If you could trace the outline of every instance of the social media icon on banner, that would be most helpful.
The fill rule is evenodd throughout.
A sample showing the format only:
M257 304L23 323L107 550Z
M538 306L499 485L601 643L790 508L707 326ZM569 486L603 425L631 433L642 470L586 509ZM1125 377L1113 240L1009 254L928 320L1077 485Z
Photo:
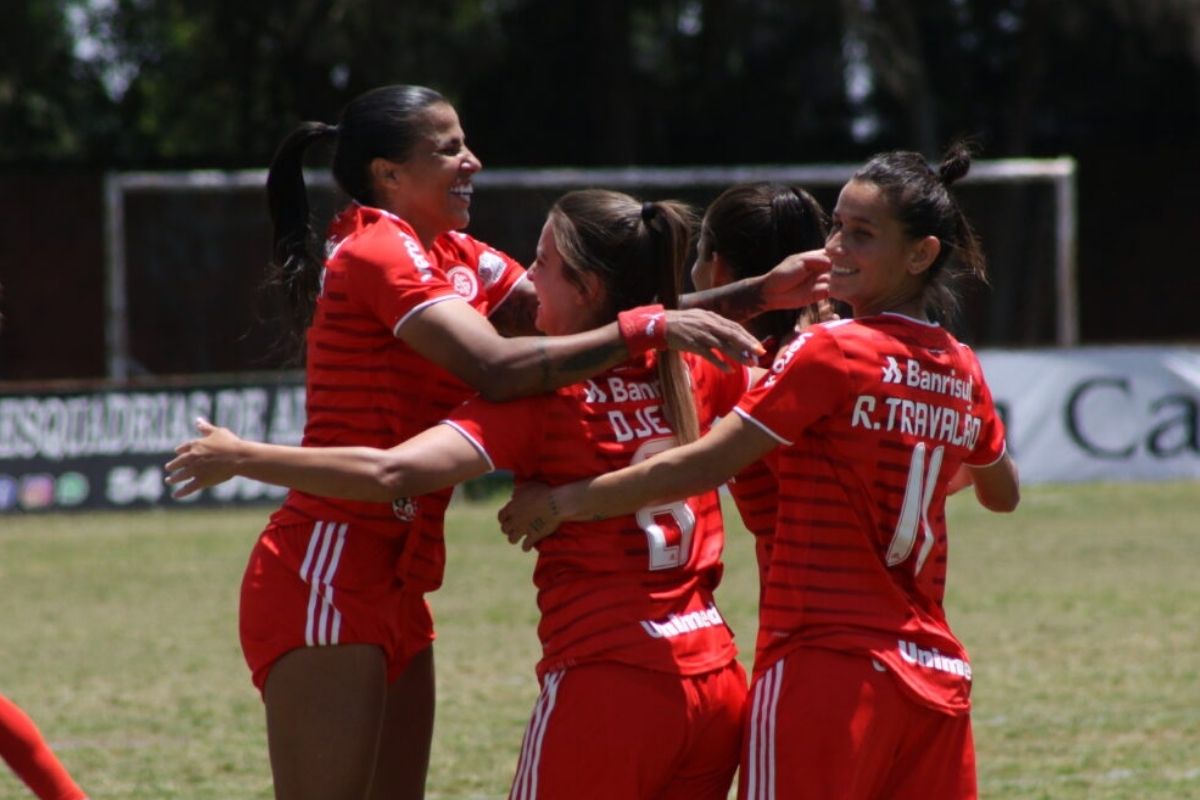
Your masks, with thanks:
M21 507L27 510L36 510L43 509L52 505L54 500L54 477L49 474L32 474L23 476L20 481L19 500Z
M72 471L64 473L58 478L55 488L55 497L57 505L65 507L73 507L82 504L88 497L90 493L90 485L86 476L79 472Z
M13 476L5 474L0 474L0 511L6 511L13 508L16 505L18 497L18 482Z

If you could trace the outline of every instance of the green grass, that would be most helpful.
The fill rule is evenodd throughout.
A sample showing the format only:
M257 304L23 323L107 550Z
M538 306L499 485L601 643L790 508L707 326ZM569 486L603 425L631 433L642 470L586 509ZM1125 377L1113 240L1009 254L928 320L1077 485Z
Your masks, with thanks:
M982 795L988 798L1200 798L1200 484L1181 483L1031 487L1016 515L989 515L964 497L952 500L949 611L954 627L969 648L976 673L974 717ZM237 647L237 589L249 547L268 510L252 511L72 515L0 518L0 582L5 620L0 629L0 690L29 711L78 780L99 800L270 798L262 709ZM430 798L504 797L536 686L532 671L537 652L530 556L504 544L493 523L497 500L454 504L450 520L450 560L446 586L432 598L438 623L439 714L429 788ZM753 640L756 588L749 538L731 521L727 575L718 598L747 652ZM22 784L0 769L0 798L26 798Z

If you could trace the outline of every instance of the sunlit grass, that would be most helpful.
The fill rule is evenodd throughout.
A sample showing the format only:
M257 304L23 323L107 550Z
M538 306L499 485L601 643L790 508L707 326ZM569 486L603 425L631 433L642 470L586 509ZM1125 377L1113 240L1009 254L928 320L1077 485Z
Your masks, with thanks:
M975 673L974 716L982 795L988 798L1200 798L1200 499L1200 485L1182 483L1029 487L1015 515L991 515L961 496L951 502L950 619L971 653ZM216 800L271 797L261 705L239 652L236 620L238 585L249 548L269 510L74 515L0 518L0 583L5 599L0 690L29 711L78 780L97 798ZM447 585L432 597L438 628L439 711L429 789L430 798L504 798L536 687L533 671L537 650L531 556L505 544L495 529L496 499L451 507ZM731 516L726 577L718 597L748 659L752 644L757 590L750 540ZM24 787L0 769L0 798L25 798Z

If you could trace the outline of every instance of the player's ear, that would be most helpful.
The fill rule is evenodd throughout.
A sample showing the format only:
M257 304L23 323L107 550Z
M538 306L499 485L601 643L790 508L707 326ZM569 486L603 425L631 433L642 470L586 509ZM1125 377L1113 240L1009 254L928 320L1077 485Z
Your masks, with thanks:
M584 305L591 308L600 308L607 299L607 291L604 283L598 273L590 271L581 271L579 275L581 280L581 299Z
M399 165L395 162L381 157L376 157L369 162L369 171L374 185L386 187L396 183L398 176L398 169Z
M710 256L712 266L712 285L715 287L723 286L735 282L736 277L732 267L726 258L718 251L713 250Z
M919 275L926 271L934 262L940 252L941 246L940 240L936 236L928 235L916 240L910 249L907 267L910 274Z

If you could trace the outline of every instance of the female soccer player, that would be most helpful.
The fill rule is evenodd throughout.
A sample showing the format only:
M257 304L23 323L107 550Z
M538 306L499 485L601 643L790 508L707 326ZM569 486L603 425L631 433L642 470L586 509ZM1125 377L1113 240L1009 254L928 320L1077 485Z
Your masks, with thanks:
M664 343L710 356L714 348L735 354L754 350L755 341L730 321L704 311L647 312L645 326L623 338L616 323L568 337L503 338L491 322L508 332L530 330L531 291L512 259L465 234L478 160L468 147L455 110L441 95L425 87L388 86L365 93L348 104L336 124L304 122L282 142L269 171L268 190L279 282L291 299L296 329L306 333L306 446L347 445L389 446L431 426L476 389L493 399L540 392L587 377ZM424 594L439 587L443 567L442 520L450 491L384 503L334 500L295 490L271 518L251 554L242 585L240 623L243 651L265 702L269 750L278 798L420 798L423 794L434 708L433 627ZM307 147L320 140L334 144L332 174L352 201L333 221L319 256L301 169ZM768 280L742 286L742 295L714 299L725 313L740 305L758 311L788 300L786 290L803 271L783 269Z
M714 491L676 502L647 504L602 524L571 524L541 548L534 578L543 615L539 630L544 652L537 669L543 690L528 728L511 798L724 798L737 761L744 682L730 634L712 598L721 573L722 527ZM726 372L689 355L686 373L679 355L641 354L593 379L544 395L499 404L477 397L450 413L446 421L393 448L295 448L242 442L226 430L201 425L205 437L182 445L167 469L180 497L238 474L323 495L384 500L434 491L496 468L510 468L519 479L562 483L647 457L697 433L736 402L748 384L748 371ZM669 308L677 299L689 232L683 207L670 202L642 204L623 194L595 190L569 193L555 204L543 229L531 274L538 296L537 327L548 334L568 334L619 318L622 327L643 327L648 314L634 307L657 296Z
M850 304L854 318L812 326L781 352L768 377L706 436L611 474L551 489L529 485L499 516L510 539L528 545L563 520L604 518L657 498L687 496L711 487L778 446L780 503L764 593L739 783L740 798L974 798L977 792L968 705L972 671L966 652L947 624L942 604L947 554L944 500L950 492L972 483L982 505L1002 513L1016 508L1019 495L1016 467L1005 451L1003 428L975 354L929 318L931 309L942 315L954 297L948 281L958 269L982 279L985 265L977 240L948 188L969 169L970 153L955 145L936 170L916 153L894 152L874 157L841 189L825 249L831 263L829 295Z
M740 279L764 274L789 255L819 249L825 240L828 227L827 214L814 197L803 189L770 183L738 184L722 192L705 210L697 246L697 259L691 271L692 283L700 290L729 285ZM778 502L778 483L773 467L777 459L774 451L740 472L727 484L745 526L755 538L761 585L765 585L765 571L768 564ZM770 365L778 351L810 323L835 317L827 301L818 306L775 311L746 322L747 329L759 339L766 351L760 362Z

